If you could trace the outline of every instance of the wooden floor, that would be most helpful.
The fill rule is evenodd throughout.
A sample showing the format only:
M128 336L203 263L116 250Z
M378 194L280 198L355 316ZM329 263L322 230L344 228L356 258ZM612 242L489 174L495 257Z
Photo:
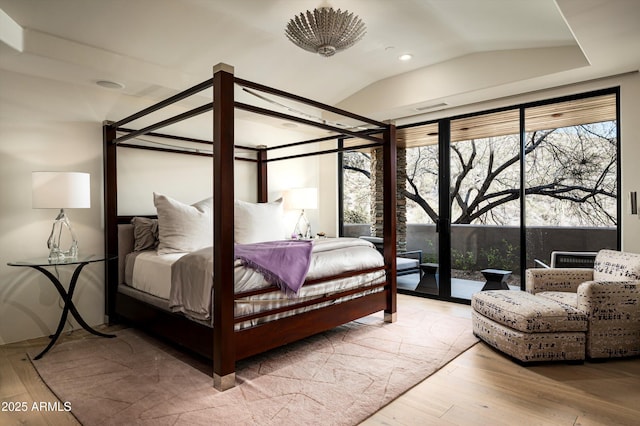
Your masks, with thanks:
M579 365L556 364L522 367L483 344L479 343L368 419L363 425L608 425L640 425L640 359L617 360ZM55 404L58 400L41 381L25 355L27 351L37 350L46 344L47 338L43 338L0 346L0 400L3 404L0 413L0 425L78 425L73 416L63 411L38 411L33 409L33 402L38 407L44 402ZM399 316L403 306L412 305L469 319L471 307L399 294ZM26 402L27 412L7 412L8 402ZM85 331L75 331L63 339L77 339L86 337ZM50 405L48 410L55 409L55 405Z

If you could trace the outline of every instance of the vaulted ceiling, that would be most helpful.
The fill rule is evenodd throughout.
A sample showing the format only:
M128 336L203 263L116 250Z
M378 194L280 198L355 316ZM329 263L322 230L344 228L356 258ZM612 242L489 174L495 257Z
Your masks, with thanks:
M122 94L156 99L168 96L211 77L211 67L221 61L233 65L237 76L382 120L416 116L436 110L540 89L640 70L640 0L332 0L329 5L358 14L368 27L364 39L351 48L327 58L304 51L286 39L283 28L292 16L321 5L320 0L0 0L0 69L81 85L93 85L101 79L123 83ZM405 52L413 55L413 60L402 62L397 57Z

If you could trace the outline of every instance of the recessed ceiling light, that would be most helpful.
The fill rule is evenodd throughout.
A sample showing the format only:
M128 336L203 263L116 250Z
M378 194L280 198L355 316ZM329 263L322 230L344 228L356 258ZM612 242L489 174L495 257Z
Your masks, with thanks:
M399 56L398 59L402 61L407 61L411 59L412 59L413 56L410 54L406 53Z
M124 84L117 82L106 80L100 80L96 82L97 85L104 88L113 89L122 89L125 87Z
M295 123L289 122L285 122L281 124L283 125L281 126L289 128L295 128L299 126Z

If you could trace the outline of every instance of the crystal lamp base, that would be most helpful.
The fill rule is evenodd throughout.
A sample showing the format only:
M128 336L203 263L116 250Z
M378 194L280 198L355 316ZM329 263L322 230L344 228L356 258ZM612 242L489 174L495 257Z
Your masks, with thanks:
M63 209L61 209L53 224L52 230L48 240L47 245L50 251L49 256L49 260L72 259L77 258L78 252L78 240L71 226L70 222ZM71 241L69 248L65 250L61 248L61 237L65 228L70 235Z

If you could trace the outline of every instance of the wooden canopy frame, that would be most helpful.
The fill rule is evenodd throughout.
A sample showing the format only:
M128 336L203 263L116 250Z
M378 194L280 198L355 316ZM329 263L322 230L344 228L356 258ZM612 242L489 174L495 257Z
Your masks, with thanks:
M225 64L218 64L213 69L213 78L116 122L105 122L103 127L104 147L104 163L105 253L118 254L118 225L130 222L132 216L119 216L117 205L117 148L123 147L200 155L208 155L201 152L136 145L126 141L145 135L213 145L214 282L213 327L208 327L177 314L170 313L118 292L119 278L118 259L106 262L105 310L110 322L123 321L132 322L213 360L214 387L222 391L235 385L235 364L238 360L303 338L384 309L384 320L391 323L396 317L396 213L395 206L396 170L396 150L395 125L383 123L314 101L235 77L233 68ZM257 202L267 202L267 166L269 162L313 155L318 155L372 147L382 148L384 155L384 251L386 282L378 285L383 291L373 292L339 303L240 330L234 330L234 325L244 319L234 317L234 300L240 296L234 293L234 233L232 224L234 220L234 187L225 183L234 182L234 161L238 160L255 162L257 169ZM301 123L334 132L335 136L271 147L252 147L234 145L234 112L236 108L258 114ZM357 120L375 126L370 130L353 131L235 101L233 89L236 85L295 101L331 113ZM213 88L213 102L138 130L122 127L131 122L209 88ZM213 110L213 142L154 132L161 128ZM331 139L339 140L337 148L294 155L269 158L269 153L277 149L308 144ZM365 142L344 149L342 141L346 138L356 138ZM236 148L255 153L255 158L236 157ZM350 294L343 292L323 298L330 301ZM359 292L351 290L351 295Z

